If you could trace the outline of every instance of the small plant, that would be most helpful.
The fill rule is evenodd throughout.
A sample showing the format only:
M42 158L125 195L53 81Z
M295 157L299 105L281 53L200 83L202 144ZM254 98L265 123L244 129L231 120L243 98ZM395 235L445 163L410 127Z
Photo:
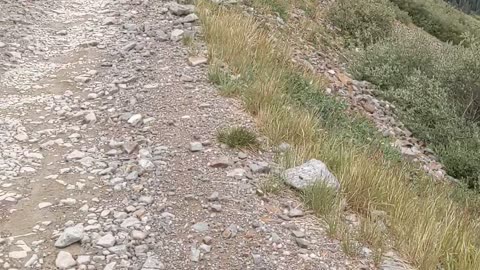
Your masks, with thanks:
M285 185L283 180L281 176L280 175L272 174L262 181L260 185L260 189L267 194L278 194L281 190L285 188Z
M239 148L252 147L257 146L256 134L243 127L234 127L222 130L217 134L218 141L227 145L232 148Z
M338 199L336 191L322 182L318 183L306 189L303 193L303 198L306 204L310 206L318 215L325 216L331 213L335 208L338 203Z

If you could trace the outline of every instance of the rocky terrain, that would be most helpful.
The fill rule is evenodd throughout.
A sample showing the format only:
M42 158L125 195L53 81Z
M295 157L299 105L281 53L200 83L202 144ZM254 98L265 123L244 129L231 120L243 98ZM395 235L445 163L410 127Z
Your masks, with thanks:
M201 47L195 54L181 42L186 37L191 39L200 32L192 6L160 1L136 0L42 0L0 0L0 269L293 269L374 269L369 250L364 248L358 258L349 258L342 252L340 243L327 237L323 223L305 210L295 196L263 196L258 191L259 184L273 168L271 151L243 152L226 148L216 141L217 129L229 126L256 127L238 102L220 96L207 79L207 55Z

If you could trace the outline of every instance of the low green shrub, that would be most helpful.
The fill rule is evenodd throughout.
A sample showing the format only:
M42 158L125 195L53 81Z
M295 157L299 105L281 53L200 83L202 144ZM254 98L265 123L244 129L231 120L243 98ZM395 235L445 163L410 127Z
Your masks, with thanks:
M386 0L358 0L354 1L348 0L337 0L330 8L327 15L330 22L339 29L341 35L347 38L347 45L358 46L362 46L374 43L388 36L392 33L396 16L394 9L390 6Z
M458 10L441 0L390 0L402 10L408 13L414 23L432 35L443 41L450 41L458 45L463 40L462 36L466 31L476 35L480 34L480 23L472 17Z
M353 53L350 64L350 72L358 79L370 81L378 86L378 94L396 105L398 115L417 137L429 143L439 155L449 174L457 178L461 179L471 187L476 186L480 176L480 141L478 137L478 123L480 107L480 50L476 45L466 48L460 45L445 44L422 32L403 28L397 31L389 38L367 47L359 53Z
M232 148L239 148L252 147L257 145L256 134L251 131L243 127L232 127L219 131L217 135L218 141L227 145Z

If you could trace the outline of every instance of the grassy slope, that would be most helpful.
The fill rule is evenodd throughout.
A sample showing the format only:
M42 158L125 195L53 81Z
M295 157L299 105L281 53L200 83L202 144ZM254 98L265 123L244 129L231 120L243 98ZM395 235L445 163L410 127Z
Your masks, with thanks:
M211 69L210 76L223 90L235 94L245 102L245 107L256 117L261 131L275 143L286 142L294 146L290 158L284 161L286 166L293 166L311 158L317 158L325 161L342 183L342 194L346 199L350 209L358 212L365 218L363 229L370 223L372 210L381 210L387 213L386 221L389 237L395 239L395 248L420 269L435 269L440 262L446 269L476 269L480 264L480 251L476 248L479 242L477 218L451 200L452 188L435 183L406 163L391 162L386 156L381 142L367 143L354 135L362 120L352 120L337 106L328 106L337 103L328 99L320 110L314 109L310 95L321 102L329 98L323 95L322 79L296 68L290 61L289 48L284 44L274 42L255 20L242 14L241 10L219 8L200 0L198 7L210 56ZM376 249L385 247L386 243L379 230L361 229L356 237L370 244ZM312 207L318 210L326 203L317 195L325 193L322 187L304 194ZM333 232L338 221L329 223ZM348 128L340 128L351 124L355 126Z

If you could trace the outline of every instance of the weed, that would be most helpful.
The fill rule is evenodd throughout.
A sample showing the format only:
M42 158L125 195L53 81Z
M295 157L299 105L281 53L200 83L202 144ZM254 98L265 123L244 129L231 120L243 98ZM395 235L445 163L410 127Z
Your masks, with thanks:
M232 148L238 148L253 147L258 145L255 133L254 133L243 127L232 127L234 128L229 128L222 130L218 132L217 137L218 141L227 145Z

